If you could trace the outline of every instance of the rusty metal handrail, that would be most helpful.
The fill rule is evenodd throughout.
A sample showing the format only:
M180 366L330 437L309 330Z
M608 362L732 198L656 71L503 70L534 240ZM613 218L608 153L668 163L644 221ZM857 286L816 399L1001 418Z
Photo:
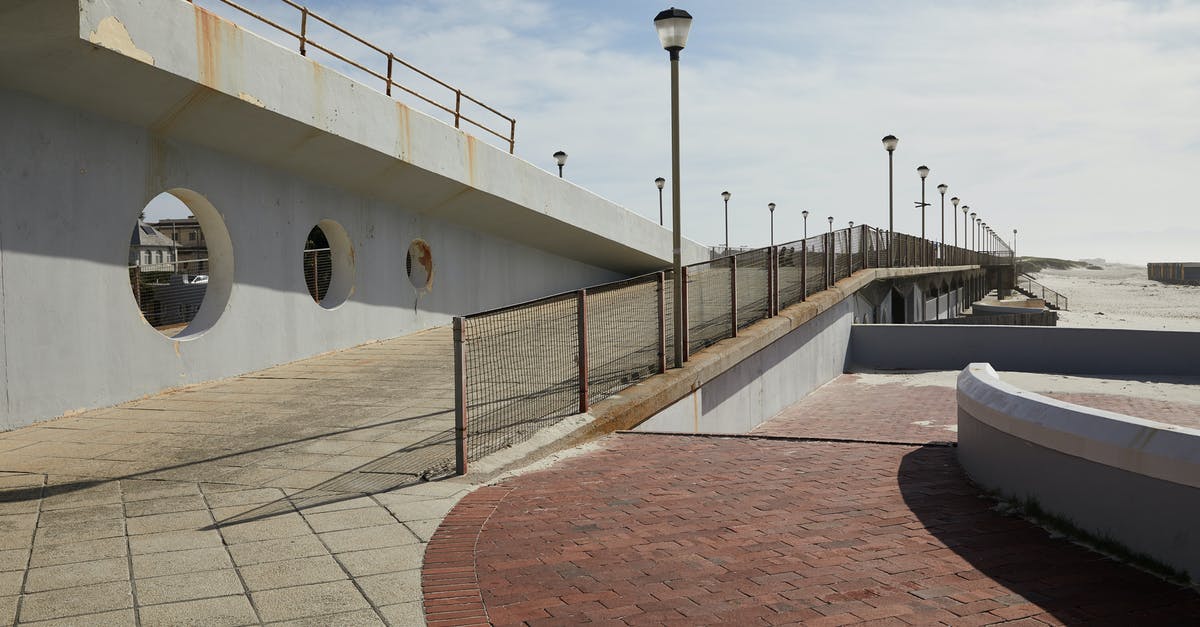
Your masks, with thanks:
M461 123L466 122L508 143L508 152L513 155L515 148L515 118L510 117L455 87L420 69L373 43L349 31L328 19L291 0L277 0L301 12L299 33L294 31L249 9L233 0L211 0L228 6L298 40L298 53L307 57L308 48L312 47L385 83L385 95L391 96L394 87L454 117L454 128L461 128ZM327 26L384 56L386 60L386 74L381 73L349 58L312 39L308 34L308 23L310 18ZM453 108L443 104L395 81L392 76L396 63L452 92L455 100ZM462 108L463 99L474 104L508 122L508 131L506 135L463 113ZM198 5L202 0L187 0Z

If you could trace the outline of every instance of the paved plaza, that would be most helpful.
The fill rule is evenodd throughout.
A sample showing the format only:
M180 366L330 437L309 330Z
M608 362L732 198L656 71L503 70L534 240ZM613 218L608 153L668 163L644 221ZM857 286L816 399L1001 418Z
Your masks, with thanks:
M1099 555L1004 511L967 481L955 460L955 449L953 372L922 375L845 375L755 430L767 438L683 436L630 433L609 436L590 452L471 493L448 516L430 545L423 575L429 624L561 625L588 622L607 625L784 624L827 625L858 624L1197 624L1200 620L1200 595ZM1123 396L1101 395L1114 404Z

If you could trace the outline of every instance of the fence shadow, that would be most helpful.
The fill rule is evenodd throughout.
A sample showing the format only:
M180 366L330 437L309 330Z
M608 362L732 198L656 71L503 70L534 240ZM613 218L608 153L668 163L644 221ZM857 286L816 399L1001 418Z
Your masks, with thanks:
M956 448L922 447L903 457L897 477L903 500L924 526L934 537L980 572L1066 624L1200 624L1200 595L1108 558L1059 537L1016 516L1002 514L967 478L956 460Z

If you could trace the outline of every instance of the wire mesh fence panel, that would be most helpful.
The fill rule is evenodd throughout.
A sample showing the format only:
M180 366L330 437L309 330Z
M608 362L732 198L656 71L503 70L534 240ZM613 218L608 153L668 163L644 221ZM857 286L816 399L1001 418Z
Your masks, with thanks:
M835 271L834 279L839 280L849 276L850 272L850 256L849 252L848 230L845 229L833 232L834 255Z
M537 431L577 412L580 404L578 295L573 292L531 303L468 317L463 323L464 396L466 405L468 459L474 460L527 439Z
M732 335L731 304L730 258L727 257L687 267L687 314L688 348L690 352L695 352ZM739 283L739 292L743 289Z
M827 260L824 245L825 238L821 236L805 239L805 251L806 261L805 284L806 297L826 289L825 280L826 264Z
M207 289L208 281L208 259L179 261L155 262L128 267L131 288L136 302L145 320L156 329L169 336L173 336L185 329L198 312Z
M863 247L862 228L852 228L848 230L849 236L850 272L852 273L864 267L863 258Z
M743 253L737 256L737 320L739 330L768 316L770 312L769 266L771 257L771 249L761 249Z
M802 301L805 296L803 282L804 260L804 242L803 240L784 244L779 247L778 257L777 278L779 305L780 309L790 306Z
M658 372L659 356L659 287L656 274L591 288L587 291L588 387L591 402L596 402L638 381Z

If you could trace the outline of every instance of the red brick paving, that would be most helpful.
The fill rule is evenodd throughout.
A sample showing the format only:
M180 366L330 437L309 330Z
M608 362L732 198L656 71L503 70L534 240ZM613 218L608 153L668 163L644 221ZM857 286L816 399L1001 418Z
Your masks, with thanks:
M1085 406L1186 427L1200 428L1200 405L1183 402L1173 402L1155 399L1109 394L1081 393L1042 393L1044 395L1068 402Z
M430 608L431 575L447 576L452 592L470 595L466 549L474 545L474 574L487 617L495 624L807 624L982 624L1020 620L1024 624L1200 624L1200 596L1089 552L1016 518L1001 516L962 476L951 448L630 434L606 437L600 449L479 492L460 503L443 524L445 550L432 541L435 561L426 563L426 606Z
M880 384L861 384L857 375L845 374L832 381L753 430L754 434L882 441L913 443L957 441L957 432L951 428L957 425L957 408L954 388L935 386L913 386L896 383Z

